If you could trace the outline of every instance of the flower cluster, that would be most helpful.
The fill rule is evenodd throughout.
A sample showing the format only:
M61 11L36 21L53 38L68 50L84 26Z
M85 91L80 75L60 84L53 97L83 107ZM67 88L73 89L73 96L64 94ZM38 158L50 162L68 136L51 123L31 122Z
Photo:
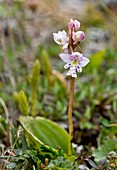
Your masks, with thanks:
M62 46L62 51L63 49L64 53L60 53L59 55L62 60L66 63L64 67L65 69L69 68L69 72L68 70L67 75L71 76L75 78L77 77L77 72L82 72L82 67L86 66L89 62L89 59L85 57L79 52L74 52L75 48L78 47L79 47L80 41L82 41L84 38L84 32L78 30L80 27L80 23L79 21L70 19L70 22L68 24L68 33L64 30L57 33L53 33L53 36L54 40L57 44Z

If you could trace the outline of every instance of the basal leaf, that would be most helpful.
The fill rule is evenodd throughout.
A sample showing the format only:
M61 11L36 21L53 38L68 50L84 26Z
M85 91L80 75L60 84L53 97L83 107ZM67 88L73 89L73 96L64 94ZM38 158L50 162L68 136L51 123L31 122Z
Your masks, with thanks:
M20 119L19 117L20 122L24 128L31 136L34 140L34 141L40 145L41 144L46 144L56 149L57 146L59 146L66 154L68 150L68 136L67 132L56 123L50 120L46 119L42 117L38 117L34 118L28 116L26 117L21 116Z

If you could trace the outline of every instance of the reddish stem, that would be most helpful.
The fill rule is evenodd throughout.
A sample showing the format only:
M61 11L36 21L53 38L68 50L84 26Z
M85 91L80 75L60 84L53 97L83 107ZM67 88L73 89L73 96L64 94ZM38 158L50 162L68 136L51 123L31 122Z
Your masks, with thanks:
M68 151L68 155L72 155L72 149L71 142L73 138L73 125L72 114L73 102L74 90L74 86L75 78L71 77L70 78L70 95L69 104L68 113L68 117L69 131L69 136Z

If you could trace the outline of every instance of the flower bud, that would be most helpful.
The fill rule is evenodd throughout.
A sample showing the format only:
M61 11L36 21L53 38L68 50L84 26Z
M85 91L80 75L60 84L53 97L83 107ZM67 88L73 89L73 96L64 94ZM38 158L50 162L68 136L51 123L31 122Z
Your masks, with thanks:
M78 30L80 26L80 22L79 21L70 19L70 23L69 21L68 26L69 29L73 29L74 28L76 32Z
M80 31L73 33L73 40L78 41L82 41L83 40L85 36L84 32Z

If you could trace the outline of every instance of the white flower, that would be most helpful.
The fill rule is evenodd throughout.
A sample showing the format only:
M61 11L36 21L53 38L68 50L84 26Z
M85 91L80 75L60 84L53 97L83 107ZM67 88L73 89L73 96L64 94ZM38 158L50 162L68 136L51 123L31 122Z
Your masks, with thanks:
M63 45L67 43L68 41L67 32L66 34L65 30L61 31L57 32L59 33L53 33L53 37L55 42L59 45Z
M85 57L83 57L83 55L81 53L77 52L73 52L72 54L64 53L60 53L59 55L62 60L66 63L64 67L65 69L70 68L68 72L67 71L67 75L71 76L75 78L77 78L77 74L75 73L80 72L82 72L82 67L86 66L89 62L89 59Z

